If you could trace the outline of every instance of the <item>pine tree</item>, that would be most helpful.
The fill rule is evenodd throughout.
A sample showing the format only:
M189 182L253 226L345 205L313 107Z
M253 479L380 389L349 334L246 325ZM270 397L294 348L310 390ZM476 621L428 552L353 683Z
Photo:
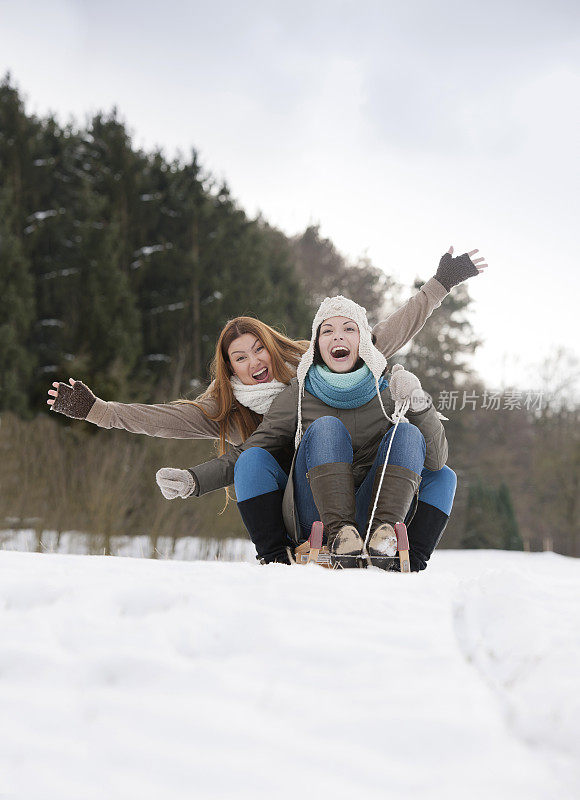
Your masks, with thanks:
M469 549L487 548L517 550L523 550L523 544L519 531L508 487L503 482L498 489L485 484L479 479L470 484L464 535L461 543L462 547Z
M159 186L158 192L162 214L158 216L164 225L155 236L153 246L139 255L141 279L140 294L146 333L146 349L162 366L161 372L168 380L166 392L172 396L180 396L197 387L205 376L204 349L205 323L203 309L218 277L215 272L207 269L205 262L209 233L212 227L208 220L211 209L195 151L187 163L174 162L168 171L159 170L158 162L152 165L156 172Z
M20 239L16 232L13 208L13 196L7 184L0 191L0 285L3 289L0 293L0 409L5 410L10 409L22 414L28 409L30 394L30 383L35 365L35 357L30 345L30 336L35 317L34 286L30 272L30 266L24 254Z
M382 315L386 293L395 290L396 284L366 258L362 258L351 265L330 240L321 237L319 226L309 226L301 236L295 238L292 243L294 252L295 266L305 294L309 301L312 314L317 309L321 301L327 296L342 294L365 307L371 324L378 322Z
M1 187L10 186L12 222L14 230L22 231L28 210L28 190L31 184L31 174L33 170L33 159L34 141L40 125L35 119L26 115L23 103L16 88L13 84L8 73L0 84L0 157Z
M107 199L104 212L109 222L114 222L118 230L119 259L123 269L129 273L132 253L139 243L136 228L137 210L139 206L141 175L147 161L145 155L133 150L130 136L124 124L119 118L118 110L114 108L110 114L99 113L92 120L84 137L86 157L85 168L89 167L93 189L100 197Z
M480 479L471 484L469 488L464 536L460 545L464 548L469 549L492 548L501 548L501 538L494 526L495 520L493 490L483 484Z
M261 257L262 271L260 279L265 285L264 292L259 291L260 307L256 306L255 313L266 322L283 331L292 338L308 338L312 318L305 295L294 266L294 256L290 242L283 233L262 220L256 220L258 245Z
M507 550L523 550L523 542L519 532L519 529L509 490L506 484L502 482L497 493L497 513L502 527L503 539L503 548Z
M81 169L80 136L69 128L64 130L50 117L44 123L34 141L33 170L27 190L29 205L24 231L24 243L35 281L38 320L34 330L32 345L39 357L39 368L33 392L36 403L44 402L48 379L57 377L67 371L76 351L75 328L71 324L71 318L78 314L79 238L79 198L82 193L83 174Z
M102 395L109 397L128 392L129 378L141 353L140 319L123 265L123 248L119 226L106 221L104 211L106 201L94 194L90 187L86 187L85 202L85 217L79 229L80 245L79 249L80 269L78 313L75 320L76 338L78 343L77 356L71 364L71 370L75 370L91 384L97 385Z
M2 289L0 296L0 407L25 413L29 406L33 373L37 361L31 346L31 333L35 318L34 286L31 274L31 263L24 248L23 229L27 211L27 188L31 167L31 156L37 125L35 120L26 116L22 100L12 82L10 75L6 75L0 84L0 285Z

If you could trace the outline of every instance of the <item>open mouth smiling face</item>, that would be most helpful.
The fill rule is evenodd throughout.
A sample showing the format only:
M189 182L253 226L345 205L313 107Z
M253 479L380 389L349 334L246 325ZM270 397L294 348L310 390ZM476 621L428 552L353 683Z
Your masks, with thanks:
M350 371L357 362L360 338L358 326L353 320L345 317L333 317L324 321L321 325L318 340L321 356L324 362L332 371L342 373Z
M244 334L233 341L228 349L228 357L233 371L245 385L251 385L267 383L273 380L272 365L271 357L269 352L258 338L252 334Z
M269 374L268 367L265 366L256 372L252 373L252 377L257 383L263 382L267 382L269 379Z
M330 350L331 357L334 359L339 361L347 359L350 354L350 350L347 346L339 345Z

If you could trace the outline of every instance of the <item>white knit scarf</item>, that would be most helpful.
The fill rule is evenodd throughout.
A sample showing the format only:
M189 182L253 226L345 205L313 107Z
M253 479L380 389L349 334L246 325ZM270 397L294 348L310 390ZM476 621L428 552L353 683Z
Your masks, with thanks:
M287 385L277 380L273 380L267 383L247 385L243 383L238 376L234 375L230 379L232 387L236 400L241 404L249 408L256 413L263 415L267 413L274 399Z

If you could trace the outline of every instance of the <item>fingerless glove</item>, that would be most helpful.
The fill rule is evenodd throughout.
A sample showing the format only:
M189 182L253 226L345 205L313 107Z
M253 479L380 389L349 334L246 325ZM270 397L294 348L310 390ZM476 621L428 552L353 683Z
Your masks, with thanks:
M64 414L69 417L77 419L85 419L96 401L96 397L88 387L80 381L75 381L74 386L60 382L58 386L58 392L51 410Z
M434 277L449 291L455 286L471 277L477 276L479 273L476 267L467 253L461 255L454 258L450 253L445 253L441 259L436 273Z

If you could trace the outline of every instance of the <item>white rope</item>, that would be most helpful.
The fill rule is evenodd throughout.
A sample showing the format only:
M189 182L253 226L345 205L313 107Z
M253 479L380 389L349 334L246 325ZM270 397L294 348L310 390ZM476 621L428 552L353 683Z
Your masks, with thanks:
M376 510L383 482L391 448L399 422L404 418L409 406L409 399L395 402L395 409L391 419L395 423L390 438L377 491L376 494L374 504L368 525L365 539L362 551L362 556L368 560L369 558L367 547L370 536L371 527Z

